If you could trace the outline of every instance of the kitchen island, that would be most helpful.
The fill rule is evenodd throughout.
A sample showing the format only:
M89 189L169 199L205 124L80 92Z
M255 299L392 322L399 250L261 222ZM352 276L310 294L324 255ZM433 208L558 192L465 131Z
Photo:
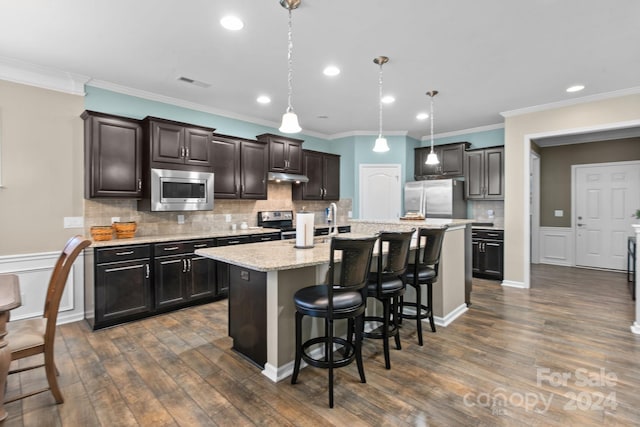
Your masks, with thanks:
M287 377L292 373L295 350L294 318L295 310L292 297L299 288L326 282L329 263L330 239L322 236L311 249L296 249L293 241L275 241L234 246L205 248L197 250L196 254L230 264L229 315L229 334L234 340L233 348L263 369L262 373L275 382ZM440 324L447 324L465 311L465 269L465 245L471 246L466 237L467 224L472 221L460 220L440 220L435 222L423 221L419 224L407 224L352 222L351 226L360 229L340 236L347 237L358 237L369 236L381 230L396 230L415 227L437 227L449 226L444 240L440 278L435 288L446 290L439 292L434 290L434 312ZM311 329L313 333L323 325L314 323ZM368 227L376 228L370 231Z

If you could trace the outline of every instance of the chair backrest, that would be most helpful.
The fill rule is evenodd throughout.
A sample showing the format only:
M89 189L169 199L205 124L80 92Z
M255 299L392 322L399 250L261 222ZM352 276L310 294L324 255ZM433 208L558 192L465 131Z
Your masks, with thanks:
M80 235L76 235L68 240L59 257L50 278L47 291L44 308L43 317L47 319L46 336L52 336L55 334L55 330L61 297L71 268L74 262L83 249L91 245L91 241Z
M368 274L370 268L373 250L377 236L365 238L350 238L334 237L331 241L331 246L329 272L329 288L333 291L342 291L361 290L366 286ZM340 271L337 280L335 272L336 264L336 253L341 251Z
M377 263L377 281L379 285L388 278L399 278L403 276L407 268L409 258L411 242L415 229L411 229L410 231L402 232L381 231L379 234ZM387 256L383 257L383 251L385 246L387 246Z
M447 227L439 229L433 229L419 228L417 238L417 247L415 253L415 258L414 263L416 267L423 266L433 266L433 267L437 275L439 264L443 240Z

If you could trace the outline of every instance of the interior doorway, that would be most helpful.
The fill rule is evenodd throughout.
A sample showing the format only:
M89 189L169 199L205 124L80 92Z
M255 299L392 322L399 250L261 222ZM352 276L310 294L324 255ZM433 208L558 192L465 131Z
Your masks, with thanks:
M382 220L399 218L401 214L401 198L402 194L401 179L401 166L398 164L361 164L359 171L359 219L374 219Z
M576 266L618 270L626 269L627 241L633 221L631 214L640 204L640 161L633 162L618 162L597 164L577 165L572 167L574 227Z

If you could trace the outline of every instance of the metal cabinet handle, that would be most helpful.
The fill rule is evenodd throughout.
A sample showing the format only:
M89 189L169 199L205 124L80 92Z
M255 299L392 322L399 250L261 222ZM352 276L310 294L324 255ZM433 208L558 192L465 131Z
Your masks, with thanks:
M191 272L191 266L192 268L191 259L187 259L186 262L187 260L187 271L190 272Z
M241 243L240 242L239 240L234 240L232 241L228 241L228 243L229 245Z
M268 241L272 239L269 237L262 237L261 240L264 241Z
M150 268L149 264L145 264L145 279L149 279L150 275Z
M139 191L142 190L142 179L138 179L138 181L137 186Z
M323 195L323 190L324 189L320 188L320 197L324 196Z
M121 256L130 255L134 253L134 251L127 251L123 252L117 252L116 254L117 256Z
M183 265L182 272L185 273L187 272L187 263L185 259L183 259L182 262Z
M175 246L171 247L166 247L162 249L165 251L171 251L178 250L179 248L178 246Z
M195 243L194 248L198 248L207 247L207 244L196 244Z
M180 157L184 158L185 156L185 148L186 147L182 146L180 148L180 153L179 157Z
M494 233L487 233L487 236L494 237L500 237L500 234Z
M188 158L189 156L189 149L187 146L185 149L185 157Z

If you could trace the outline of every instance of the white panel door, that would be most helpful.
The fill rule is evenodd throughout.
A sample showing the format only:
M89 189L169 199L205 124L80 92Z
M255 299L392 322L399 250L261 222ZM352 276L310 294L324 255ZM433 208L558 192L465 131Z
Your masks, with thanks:
M575 193L576 259L576 265L599 268L622 270L626 269L627 238L632 232L632 214L640 204L640 163L626 163L618 165L611 163L600 165L575 166Z
M400 177L401 169L400 165L395 164L383 165L369 165L365 164L360 166L359 183L359 198L360 202L359 211L359 219L396 219L400 217L401 205L401 182Z

